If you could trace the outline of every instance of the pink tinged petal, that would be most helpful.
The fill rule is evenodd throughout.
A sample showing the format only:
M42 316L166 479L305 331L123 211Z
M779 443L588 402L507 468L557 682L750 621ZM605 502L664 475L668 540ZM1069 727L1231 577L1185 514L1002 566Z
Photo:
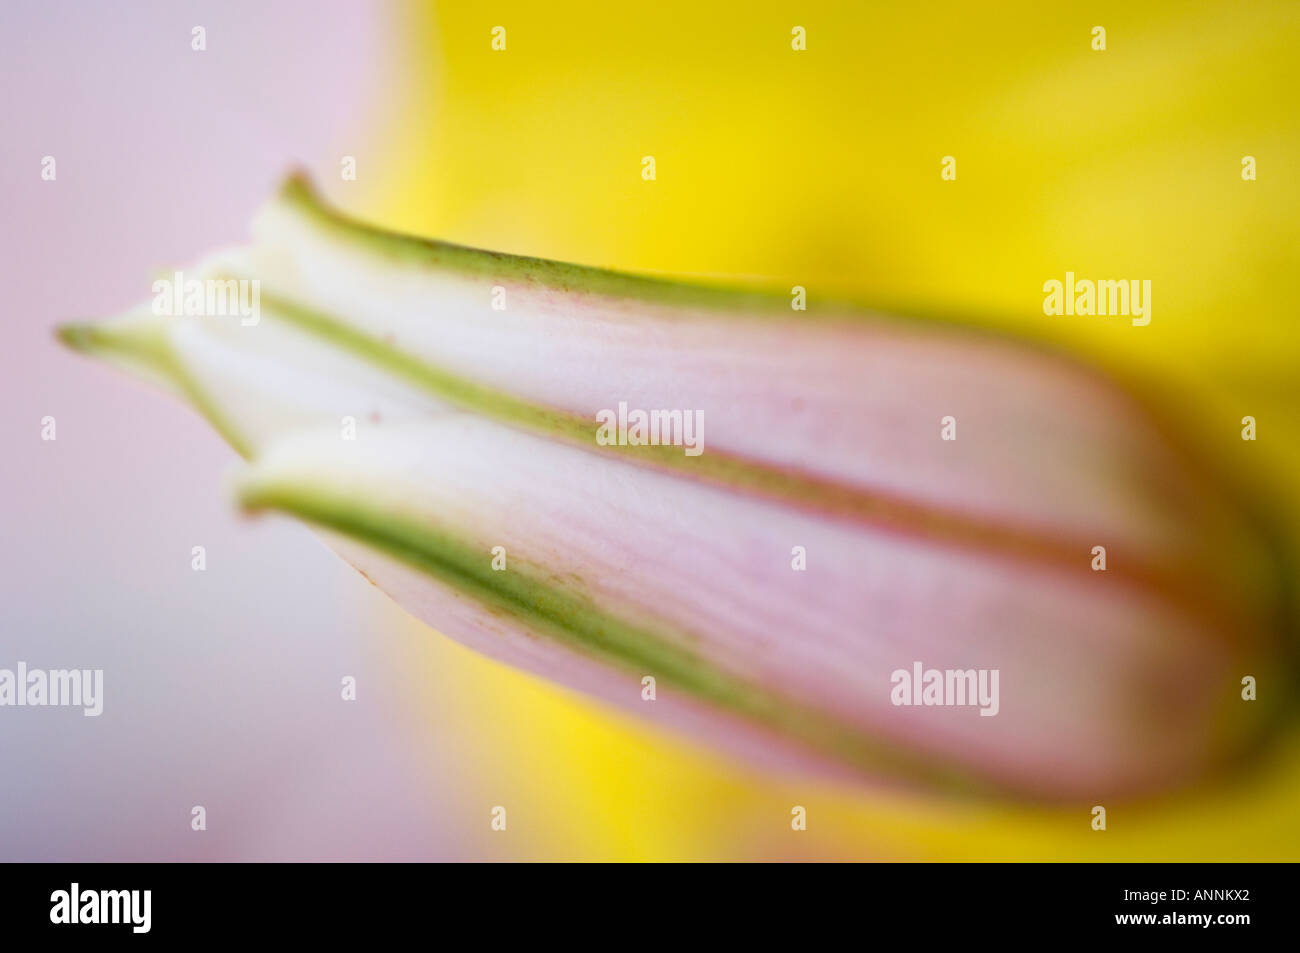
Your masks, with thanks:
M652 301L586 290L550 264L484 254L472 273L440 245L406 242L396 248L344 224L292 186L259 216L251 255L258 271L283 295L372 337L396 341L401 351L500 391L589 420L621 401L640 408L689 408L704 412L710 451L807 476L813 485L867 493L905 513L912 504L981 527L1012 527L1070 551L1103 539L1148 563L1203 543L1202 523L1249 551L1223 504L1207 496L1205 483L1134 399L1073 363L1000 341L929 324L814 308L815 317L788 309L788 301L700 292L684 304L655 302L656 282L635 287ZM958 417L959 440L938 440L941 418ZM506 288L506 310L491 310L491 290ZM1189 508L1201 517L1189 527Z
M357 502L382 522L434 530L464 540L487 570L493 546L505 547L509 571L580 593L594 604L697 657L700 662L795 709L816 711L847 732L953 765L976 781L1043 796L1140 790L1188 775L1214 759L1215 725L1231 687L1221 676L1236 654L1205 621L1138 590L1097 597L1094 577L998 559L974 560L959 550L889 536L566 446L467 415L384 429L351 448L330 433L298 434L274 446L240 481L245 501L296 511L295 498L316 498L338 508ZM418 576L359 548L350 557L375 583L448 633L541 673L580 685L646 714L638 678L656 672L610 664L600 679L590 665L574 665L543 632L529 639L527 615L503 618L454 601L444 583L430 592ZM889 703L890 673L918 660L943 660L943 668L1001 669L1001 712L991 719L970 708L898 708ZM790 540L798 540L813 554L807 573L790 571Z

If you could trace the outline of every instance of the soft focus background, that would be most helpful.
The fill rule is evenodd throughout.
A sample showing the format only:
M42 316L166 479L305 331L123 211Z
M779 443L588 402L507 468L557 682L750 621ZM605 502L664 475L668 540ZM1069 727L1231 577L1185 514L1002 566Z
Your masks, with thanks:
M1085 814L890 795L754 771L475 656L405 615L295 523L237 519L224 492L235 454L190 413L120 375L56 349L49 330L59 320L108 314L148 297L153 274L243 237L250 215L289 165L306 165L337 204L377 222L469 244L620 268L809 289L810 300L833 296L1042 336L1150 382L1223 442L1219 452L1266 496L1285 532L1300 539L1300 346L1293 284L1300 267L1300 3L873 4L513 3L136 2L128 5L8 0L0 10L0 217L5 303L0 351L0 538L0 666L104 668L107 707L97 720L66 709L0 709L0 859L1300 859L1300 739L1293 730L1240 777L1154 803L1112 806L1107 833L1092 833ZM1041 284L1066 272L1153 280L1153 324L1043 317ZM808 807L808 831L790 831L790 805ZM1244 414L1260 420L1257 443L1238 439ZM488 829L494 804L509 808L508 832ZM358 701L338 700L343 675L358 678ZM207 572L190 571L191 546L207 547ZM190 807L207 808L208 831L190 831ZM1258 181L1241 181L1241 156L1256 156ZM940 181L942 156L957 157L957 181ZM57 418L58 441L39 439L43 416ZM641 156L656 156L657 181L641 180ZM807 51L790 50L792 26L807 28ZM1107 51L1090 50L1092 26L1107 28ZM342 156L357 158L357 181L340 179ZM57 159L57 181L40 180L45 155ZM492 27L506 27L507 50L491 50ZM192 27L206 28L206 51L191 50Z

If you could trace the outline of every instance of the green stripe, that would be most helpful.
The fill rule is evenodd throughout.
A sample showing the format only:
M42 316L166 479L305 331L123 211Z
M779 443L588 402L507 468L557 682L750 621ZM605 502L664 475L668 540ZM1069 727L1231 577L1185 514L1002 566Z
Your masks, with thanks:
M518 281L569 293L587 293L682 307L734 310L753 316L790 314L790 298L776 294L695 284L622 273L606 269L526 256L499 253L441 241L399 234L352 220L323 203L305 174L291 175L281 187L279 198L284 205L308 219L322 231L402 265L452 271L457 274Z
M833 517L855 521L879 530L896 531L916 538L1075 571L1091 542L1050 535L968 516L899 497L866 491L814 474L787 469L716 450L688 457L680 446L664 444L639 446L597 443L595 419L539 405L449 371L316 310L263 293L263 319L284 322L460 408L517 428L596 452L711 483L731 491L755 495ZM1144 566L1136 560L1112 573L1114 580L1202 604L1214 593L1192 585L1168 566ZM1221 614L1223 607L1206 603L1206 612Z
M961 769L941 765L893 747L827 715L802 706L727 673L682 646L683 636L635 624L604 610L578 592L541 582L530 568L493 571L486 551L430 524L406 521L354 497L300 485L275 482L245 486L239 497L248 510L273 509L356 539L440 580L483 605L492 614L510 618L521 626L573 651L628 673L630 693L643 675L654 675L657 683L765 727L789 739L860 770L970 793L993 793L997 788Z

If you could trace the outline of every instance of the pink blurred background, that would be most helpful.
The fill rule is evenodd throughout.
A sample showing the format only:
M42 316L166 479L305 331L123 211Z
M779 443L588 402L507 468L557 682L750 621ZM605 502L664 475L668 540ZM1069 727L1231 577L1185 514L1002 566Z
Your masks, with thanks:
M1 354L4 544L0 577L0 666L103 668L106 700L102 717L86 719L78 709L6 708L0 716L0 860L265 859L397 859L492 856L486 822L471 833L457 818L479 813L500 781L456 725L469 701L438 670L440 654L463 651L414 627L303 528L288 522L233 519L223 479L236 458L217 437L174 402L55 346L50 328L63 319L107 315L148 297L153 274L242 237L251 214L290 164L335 171L343 153L367 162L367 126L390 83L391 24L369 4L299 2L139 3L131 5L10 0L0 8L0 43L5 72L0 169L6 302ZM339 700L343 675L358 679L357 702ZM48 414L57 420L57 441L42 441L40 420ZM191 806L206 807L207 831L190 830ZM207 572L190 569L194 545L206 546ZM57 181L41 181L45 155L57 159ZM206 28L206 51L190 49L194 25ZM474 719L494 717L485 703Z

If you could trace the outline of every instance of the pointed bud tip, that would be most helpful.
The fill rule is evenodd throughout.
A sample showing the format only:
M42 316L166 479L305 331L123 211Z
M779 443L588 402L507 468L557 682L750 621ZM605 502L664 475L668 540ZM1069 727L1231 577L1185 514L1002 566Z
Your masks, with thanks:
M320 194L309 172L303 167L295 167L288 172L279 188L279 195L282 200L304 202L315 205L322 205Z
M91 349L95 332L92 324L81 322L75 322L57 325L54 330L55 337L66 347L79 352L87 352Z

